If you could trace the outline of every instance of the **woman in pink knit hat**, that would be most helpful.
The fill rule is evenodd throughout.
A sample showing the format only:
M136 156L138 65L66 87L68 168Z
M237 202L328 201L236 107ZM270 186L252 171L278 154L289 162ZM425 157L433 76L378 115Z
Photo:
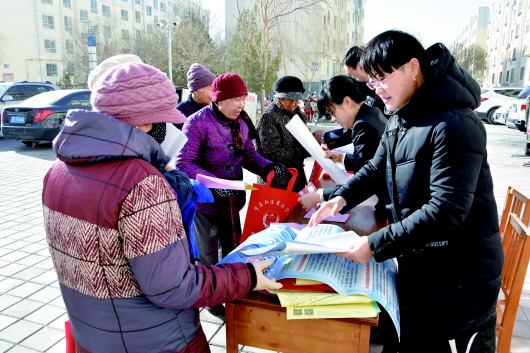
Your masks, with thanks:
M278 288L282 285L263 277L262 272L271 262L206 266L191 264L188 244L175 194L162 173L169 159L154 138L137 127L150 131L155 124L177 121L179 112L175 109L177 98L175 89L164 73L151 66L136 61L111 67L94 84L91 100L95 111L69 110L62 130L54 141L53 148L58 158L45 177L43 192L43 208L47 239L75 340L77 352L143 353L147 352L196 353L211 352L198 317L198 308L234 300L254 289Z

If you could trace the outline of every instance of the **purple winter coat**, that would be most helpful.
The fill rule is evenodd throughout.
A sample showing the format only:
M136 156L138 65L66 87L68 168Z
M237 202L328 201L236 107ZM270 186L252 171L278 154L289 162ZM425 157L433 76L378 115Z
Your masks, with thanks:
M263 157L256 151L253 141L249 136L249 128L242 118L239 118L244 150L241 155L237 155L233 147L233 141L232 134L227 122L218 118L212 104L202 109L189 117L183 127L183 132L189 139L178 154L176 160L176 167L187 174L190 179L195 179L197 174L232 180L243 180L243 167L256 175L264 175L266 167L272 163ZM214 193L214 203L196 203L197 211L207 214L225 215L229 213L229 199L220 197ZM238 192L238 206L240 210L245 205L245 191ZM246 114L243 110L242 114Z

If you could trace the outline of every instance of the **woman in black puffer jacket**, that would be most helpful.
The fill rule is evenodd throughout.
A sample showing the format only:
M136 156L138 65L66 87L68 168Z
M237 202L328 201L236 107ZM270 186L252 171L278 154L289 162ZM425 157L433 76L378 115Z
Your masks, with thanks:
M373 257L377 262L396 257L399 263L398 286L401 320L401 336L399 352L451 352L448 341L454 339L461 353L465 351L471 336L476 333L470 352L495 352L495 305L499 291L503 257L492 178L487 160L486 132L482 123L473 111L480 103L480 88L468 73L461 69L443 44L438 43L425 50L414 36L398 31L387 31L375 37L368 44L361 64L370 76L369 84L381 98L392 115L375 156L314 215L309 224L313 226L329 215L350 209L381 188L386 188L391 201L393 223L366 237L362 237L344 257L357 262L366 262Z

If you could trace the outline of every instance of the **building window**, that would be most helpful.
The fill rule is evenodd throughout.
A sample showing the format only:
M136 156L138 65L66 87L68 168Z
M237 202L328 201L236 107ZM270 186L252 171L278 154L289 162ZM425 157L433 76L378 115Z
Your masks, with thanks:
M64 16L64 27L65 31L72 32L73 28L73 21L72 17Z
M47 76L58 76L57 64L46 64L46 68Z
M511 69L510 76L510 82L513 83L514 79L514 69Z
M54 29L54 20L53 16L43 15L42 14L43 23L43 27L46 28L50 29Z
M520 24L517 24L516 27L515 34L515 38L519 38L520 30Z
M41 3L48 4L52 4L53 3L52 0L41 0Z
M121 19L125 21L128 21L128 12L127 10L123 10L122 8L121 13Z
M136 30L136 37L139 38L140 38L142 33L141 30Z
M166 12L166 3L162 2L160 2L160 11L162 12Z
M74 41L69 39L66 39L65 42L65 51L70 54L74 53Z
M148 16L152 16L152 8L150 6L146 6L146 15Z
M151 24L147 24L146 28L146 32L147 34L151 34L152 32L152 26Z
M153 2L153 6L155 10L158 10L159 6L158 4L159 4L158 0L154 0Z
M56 44L55 40L46 40L45 38L44 42L45 48L45 52L48 53L56 53Z
M104 29L104 37L107 38L107 39L111 37L111 27L109 26L105 26Z
M121 32L122 34L122 39L129 39L129 30L124 29L123 28Z
M88 19L88 11L86 10L80 10L80 20L83 21L87 21Z
M519 80L524 80L524 77L525 67L522 67L520 70L520 76Z
M509 82L510 75L510 71L506 71L506 78L505 82Z
M155 25L159 23L159 21L158 16L154 16L154 23Z
M97 14L98 12L97 0L90 0L90 4L91 10L92 13Z
M135 0L135 4L141 4L141 0Z
M136 23L140 23L141 21L141 13L139 11L135 11L135 19Z
M63 7L67 8L71 8L71 0L63 0Z
M98 25L91 25L88 30L89 34L90 35L94 36L97 35L97 34L99 30Z
M103 16L108 17L112 16L111 15L110 10L110 6L104 5L102 5L102 10Z
M499 83L502 83L502 72L499 72Z

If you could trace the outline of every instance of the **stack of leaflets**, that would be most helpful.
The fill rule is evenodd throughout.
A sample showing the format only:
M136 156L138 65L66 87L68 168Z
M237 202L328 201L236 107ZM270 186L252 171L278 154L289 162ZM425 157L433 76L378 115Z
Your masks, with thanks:
M288 319L303 318L371 317L376 316L379 310L375 302L379 303L389 313L399 335L399 309L395 284L397 269L395 262L391 259L380 263L371 260L365 264L351 262L333 254L347 251L358 235L351 231L345 232L340 226L329 224L321 224L313 228L304 228L298 231L286 225L277 224L251 236L224 258L220 263L233 263L237 262L250 263L272 258L274 262L265 273L268 278L306 280L321 282L332 288L337 293L329 292L290 291L286 290L273 291L279 296L282 306L287 307Z

